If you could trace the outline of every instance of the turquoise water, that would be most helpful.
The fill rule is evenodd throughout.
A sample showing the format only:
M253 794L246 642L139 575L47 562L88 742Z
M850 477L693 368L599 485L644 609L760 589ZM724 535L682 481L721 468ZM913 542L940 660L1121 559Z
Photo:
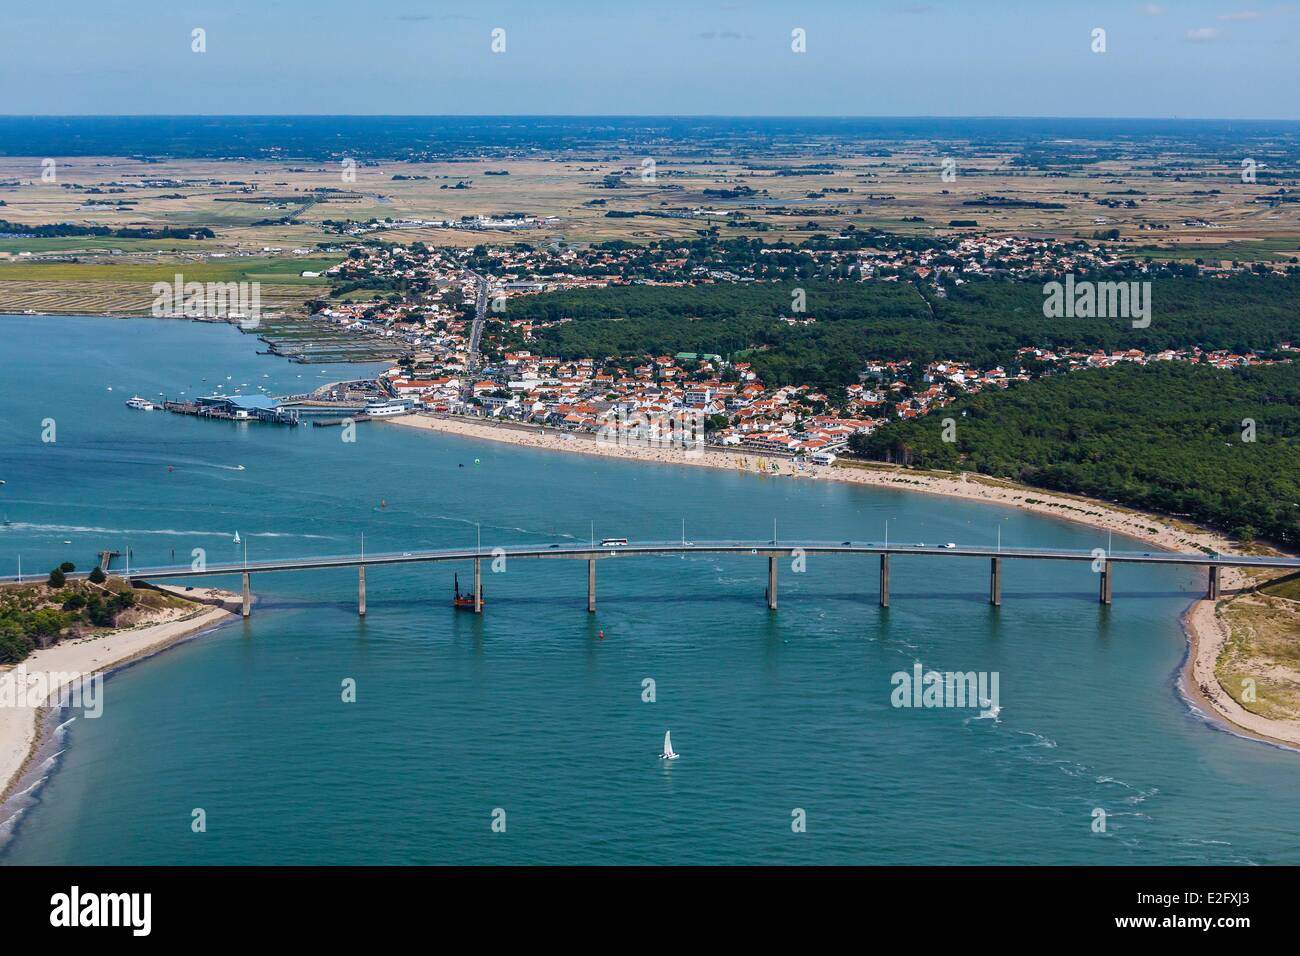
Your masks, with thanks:
M1223 733L1196 716L1175 689L1185 643L1177 618L1204 582L1185 570L1122 568L1109 609L1096 604L1096 578L1082 565L1007 562L1002 609L987 606L987 561L894 559L892 608L877 608L875 559L810 559L803 575L782 566L779 612L766 610L764 558L698 556L603 561L597 614L585 613L585 564L522 560L484 578L488 605L481 619L449 608L453 566L371 569L366 621L357 619L354 570L254 576L255 614L116 673L106 682L103 717L71 721L52 743L45 781L14 823L0 860L10 863L1262 863L1299 863L1300 756ZM88 567L101 547L131 548L138 566L185 559L198 546L213 560L237 558L236 529L255 558L308 554L372 551L473 545L479 522L484 546L588 539L589 534L676 540L684 517L689 538L769 537L774 515L784 538L879 540L888 517L891 541L1006 543L1084 549L1106 544L1102 533L990 506L822 483L532 451L374 424L358 427L356 444L342 443L340 430L209 422L124 408L130 395L204 391L203 377L286 392L354 373L255 356L256 340L231 328L152 320L0 317L0 505L12 524L0 529L0 570L45 569L65 558ZM998 671L1002 712L995 720L961 709L894 709L890 676L919 662L941 671ZM681 760L656 759L667 728ZM41 443L42 419L55 418L57 442ZM1107 833L1091 832L1096 807L1108 812ZM206 833L190 832L193 809L206 811ZM341 702L344 679L356 680L357 702ZM794 809L806 811L807 832L791 832ZM505 810L506 832L492 832L493 809ZM643 679L655 680L656 701L642 702Z

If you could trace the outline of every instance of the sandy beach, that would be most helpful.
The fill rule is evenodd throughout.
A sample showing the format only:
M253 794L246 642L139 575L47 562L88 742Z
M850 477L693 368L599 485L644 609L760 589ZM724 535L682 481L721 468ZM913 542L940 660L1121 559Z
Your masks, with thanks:
M720 468L812 481L833 480L1003 505L1130 536L1163 550L1184 551L1208 548L1226 555L1235 551L1233 542L1222 534L1186 523L1084 498L1059 494L980 476L947 476L887 467L863 467L841 462L826 466L806 465L801 469L788 459L758 455L751 452L709 449L704 452L623 445L597 439L594 435L573 434L547 429L427 415L411 415L386 420L387 424L440 432L546 450L595 455L660 464ZM1274 743L1300 746L1300 722L1280 721L1249 713L1221 689L1213 670L1230 634L1213 601L1195 600L1182 619L1189 645L1182 685L1190 700L1240 734ZM1233 569L1222 570L1220 603L1251 585L1246 575Z
M176 587L160 587L173 595L199 602L191 608L177 609L165 619L80 640L68 640L34 652L19 667L24 669L29 682L44 680L52 684L51 674L75 674L83 676L106 673L133 661L148 657L186 638L230 618L239 606L240 596L213 588L195 588L191 593ZM58 688L51 686L39 701L23 700L16 706L0 706L0 802L7 798L24 771L39 742L40 715ZM3 668L0 672L1 679L12 668Z

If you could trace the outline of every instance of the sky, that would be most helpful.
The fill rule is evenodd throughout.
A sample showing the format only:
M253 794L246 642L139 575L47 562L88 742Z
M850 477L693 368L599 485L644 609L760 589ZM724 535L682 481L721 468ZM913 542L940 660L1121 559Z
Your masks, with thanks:
M64 0L54 5L10 3L0 23L0 114L428 114L894 116L1066 116L1300 119L1300 14L1296 4L1229 0L826 0L815 2L748 0L549 0L446 2L403 0ZM804 30L805 52L792 50L794 30ZM204 30L205 52L193 52L195 29ZM1104 30L1105 52L1094 52L1097 29Z

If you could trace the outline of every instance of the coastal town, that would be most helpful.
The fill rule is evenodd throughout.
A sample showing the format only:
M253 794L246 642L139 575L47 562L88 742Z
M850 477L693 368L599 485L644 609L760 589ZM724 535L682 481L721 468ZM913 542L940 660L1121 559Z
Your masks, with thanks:
M701 423L708 444L793 456L827 464L846 451L853 435L867 435L891 421L923 418L964 396L1045 376L1130 363L1189 362L1227 369L1291 361L1276 355L1300 350L1285 341L1267 358L1253 351L1181 349L1069 350L1020 347L1013 362L981 368L959 361L867 360L854 383L826 390L809 384L764 383L748 361L715 353L680 352L629 357L563 357L546 354L535 342L541 330L570 321L511 317L511 301L540 293L610 285L751 282L760 278L691 263L691 250L568 248L540 251L527 247L432 250L419 243L356 246L328 273L341 301L315 300L310 321L338 333L385 342L399 361L377 376L378 391L357 407L356 395L345 398L343 412L374 418L417 412L489 418L570 431L607 433L611 427L643 433L645 421L692 418ZM1101 247L1013 237L979 237L924 249L788 251L794 262L776 261L762 280L798 276L806 256L843 281L927 282L942 296L943 283L1008 270L1018 277L1117 267L1120 261ZM236 392L228 415L285 421L285 411L259 397L257 408L238 409ZM1196 265L1195 269L1226 277L1238 269L1230 263ZM792 311L782 321L814 324L817 316ZM491 289L485 314L475 312L483 282ZM671 270L665 279L638 278L647 270ZM475 348L475 321L483 326L483 348ZM366 293L376 287L392 290L382 297Z
M652 357L628 371L586 358L570 362L525 351L506 353L502 363L485 368L475 380L464 380L464 354L451 351L422 373L394 367L380 378L395 397L408 400L410 408L449 414L482 416L592 433L608 426L612 412L630 420L685 412L703 415L710 444L792 454L827 464L846 449L852 434L869 434L894 418L914 419L944 408L959 396L1030 380L1032 374L1023 367L1012 374L1002 367L980 370L955 362L932 362L919 371L923 388L911 387L916 372L904 362L873 362L863 372L863 383L846 386L843 402L831 407L829 396L808 386L764 387L745 362L726 362L719 356L688 353ZM1224 351L1170 350L1149 354L1136 350L1107 354L1023 349L1020 357L1041 367L1039 374L1107 367L1120 363L1204 362L1223 369L1272 363L1252 353L1240 355Z

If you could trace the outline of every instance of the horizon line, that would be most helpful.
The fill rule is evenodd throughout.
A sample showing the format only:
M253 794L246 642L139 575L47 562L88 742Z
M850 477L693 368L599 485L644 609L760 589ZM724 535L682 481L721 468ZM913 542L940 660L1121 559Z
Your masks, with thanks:
M1061 120L1086 121L1195 122L1300 123L1300 117L1251 117L1103 115L1012 114L816 114L678 113L340 113L307 112L301 113L17 113L0 113L0 119L105 119L188 118L201 119L224 118L240 119L246 118L441 119L698 119L747 119L805 121L830 120Z

